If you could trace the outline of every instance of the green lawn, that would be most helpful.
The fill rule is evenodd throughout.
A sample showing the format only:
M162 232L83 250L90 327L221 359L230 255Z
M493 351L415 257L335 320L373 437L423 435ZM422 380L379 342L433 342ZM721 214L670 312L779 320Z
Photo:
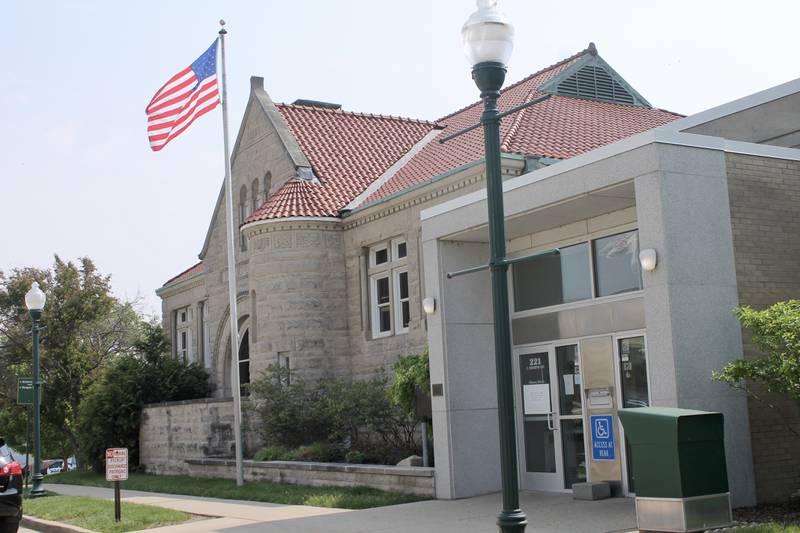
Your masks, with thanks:
M419 501L430 498L383 491L364 487L317 487L260 481L247 483L238 488L233 480L131 473L128 480L121 483L123 489L195 496L245 500L273 503L351 509L361 509ZM92 473L74 471L47 476L46 482L105 487L113 486L103 476Z
M25 515L71 524L101 533L119 533L139 530L179 523L190 519L191 515L183 512L150 506L122 502L120 523L114 522L114 502L85 497L51 495L46 497L25 500L23 506Z
M740 529L736 530L736 533L800 533L800 526L791 525L785 526L779 524L772 523L768 524L764 524Z

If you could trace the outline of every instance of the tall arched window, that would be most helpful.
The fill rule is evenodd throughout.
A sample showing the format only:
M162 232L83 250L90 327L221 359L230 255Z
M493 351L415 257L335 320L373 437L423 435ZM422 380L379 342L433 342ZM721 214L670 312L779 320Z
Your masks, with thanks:
M259 184L258 179L254 179L252 183L251 188L251 198L252 204L251 213L253 213L260 207Z
M271 182L272 176L270 171L267 171L263 179L263 201L262 203L266 201L269 195L270 190L271 186Z
M249 215L248 209L247 196L247 188L244 184L240 189L239 210L239 225L241 225ZM244 234L240 232L240 247L242 251L246 251L247 248L246 241Z
M247 330L242 337L240 343L238 357L240 390L242 396L249 396L250 372L250 361L249 338L249 330Z

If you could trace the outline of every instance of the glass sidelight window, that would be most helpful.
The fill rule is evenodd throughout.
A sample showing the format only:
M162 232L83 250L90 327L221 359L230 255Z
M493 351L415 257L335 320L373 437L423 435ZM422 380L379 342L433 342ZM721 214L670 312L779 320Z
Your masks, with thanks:
M582 414L582 406L580 364L577 357L577 345L570 345L556 347L556 358L558 373L560 380L559 384L560 412L562 416Z
M626 408L645 407L649 406L649 393L647 377L647 366L645 350L644 337L640 336L631 338L619 339L618 345L620 364L620 383L622 399L622 406Z
M625 408L649 407L649 389L647 375L647 368L645 344L644 336L618 339L618 349L620 376L621 405ZM626 455L626 462L628 477L628 492L635 493L635 481L632 470L630 446L626 439L625 445Z

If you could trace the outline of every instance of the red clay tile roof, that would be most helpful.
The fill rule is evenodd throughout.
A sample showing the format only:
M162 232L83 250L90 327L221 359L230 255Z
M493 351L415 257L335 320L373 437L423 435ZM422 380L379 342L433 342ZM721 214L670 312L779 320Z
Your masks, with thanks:
M269 198L266 203L249 217L245 223L261 220L297 216L338 216L338 211L350 202L436 126L430 122L396 117L348 112L336 109L284 104L276 104L319 180L318 183L297 179L291 180Z
M657 109L610 103L564 96L553 95L545 102L526 108L503 121L501 127L501 150L505 152L562 159L576 155L678 119L680 115ZM442 144L434 141L427 145L397 172L389 181L367 198L365 205L424 181L442 173L484 157L483 131L479 128ZM499 100L500 110L505 110L542 95L537 89L590 51L586 50L534 74L504 89ZM478 122L483 108L482 102L477 102L436 122L446 126L442 137Z
M199 273L202 273L204 270L202 260L196 264L177 275L171 278L164 283L164 286L168 285L168 284L182 280Z

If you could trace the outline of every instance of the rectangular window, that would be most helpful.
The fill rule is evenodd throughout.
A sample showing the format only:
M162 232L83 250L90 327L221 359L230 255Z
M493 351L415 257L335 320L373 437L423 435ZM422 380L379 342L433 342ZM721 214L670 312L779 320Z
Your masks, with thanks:
M391 334L391 306L389 278L388 274L378 276L374 276L371 283L372 301L372 329L373 337L379 337L386 336Z
M593 241L595 269L596 292L598 297L618 294L642 289L642 281L638 253L638 231L636 230L602 238Z
M406 270L398 271L394 271L395 313L397 322L396 333L407 333L409 328L410 318L409 292L408 281L408 273Z
M513 276L515 311L522 311L592 298L589 247L588 242L561 248L560 253L537 257L513 265Z
M407 243L402 240L394 240L393 243L393 260L401 259L407 257Z
M388 247L384 246L385 247L378 247L371 249L370 254L370 260L371 266L379 266L385 264L389 262L389 251Z
M183 330L180 334L179 351L179 355L184 362L186 362L187 356L187 332Z

